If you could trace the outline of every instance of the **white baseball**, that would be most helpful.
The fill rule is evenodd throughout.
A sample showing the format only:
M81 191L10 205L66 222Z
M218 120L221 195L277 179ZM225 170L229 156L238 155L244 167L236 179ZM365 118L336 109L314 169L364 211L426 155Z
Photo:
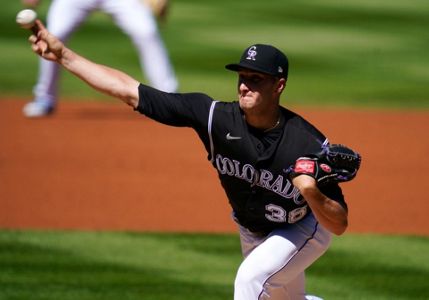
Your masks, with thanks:
M37 14L34 10L30 9L24 9L19 12L16 17L16 22L23 28L28 29L32 27L33 27L34 24L36 19L37 19Z

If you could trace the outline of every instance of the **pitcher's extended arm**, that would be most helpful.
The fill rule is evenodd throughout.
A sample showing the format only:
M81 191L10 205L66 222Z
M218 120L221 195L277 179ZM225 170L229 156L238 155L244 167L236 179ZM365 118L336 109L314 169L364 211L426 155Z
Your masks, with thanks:
M30 36L29 40L32 45L32 51L45 59L54 61L60 64L67 70L75 75L92 87L101 92L119 99L131 106L136 108L138 104L138 87L140 83L136 80L123 72L106 66L95 63L79 55L68 48L57 38L48 32L40 20L35 20L38 27L38 34Z

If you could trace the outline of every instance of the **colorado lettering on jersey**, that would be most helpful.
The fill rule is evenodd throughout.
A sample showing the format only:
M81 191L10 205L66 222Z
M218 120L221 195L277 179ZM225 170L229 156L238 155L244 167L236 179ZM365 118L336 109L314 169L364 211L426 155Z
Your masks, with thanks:
M232 176L248 182L253 186L258 186L273 192L284 198L293 200L298 205L304 204L305 200L300 195L299 190L295 187L292 184L288 179L281 175L274 177L273 173L268 170L262 169L257 169L253 166L249 164L243 164L239 161L217 154L215 158L215 164L217 169L220 174L225 175Z

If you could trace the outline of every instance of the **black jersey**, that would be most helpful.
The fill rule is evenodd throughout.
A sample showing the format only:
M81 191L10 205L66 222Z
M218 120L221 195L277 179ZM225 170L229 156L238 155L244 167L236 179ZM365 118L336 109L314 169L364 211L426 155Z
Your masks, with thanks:
M171 94L161 92L144 85L139 85L139 104L137 110L151 118L167 125L192 127L197 133L207 150L209 160L216 169L220 180L232 207L235 219L241 224L252 231L269 231L275 228L286 226L297 222L306 216L310 210L306 202L287 177L286 170L289 166L293 165L297 158L306 154L320 151L322 146L328 143L324 135L307 121L295 113L281 106L281 122L275 130L266 133L256 130L248 125L240 108L238 102L226 102L216 101L203 93ZM341 189L336 183L322 188L322 192L329 197L345 205Z

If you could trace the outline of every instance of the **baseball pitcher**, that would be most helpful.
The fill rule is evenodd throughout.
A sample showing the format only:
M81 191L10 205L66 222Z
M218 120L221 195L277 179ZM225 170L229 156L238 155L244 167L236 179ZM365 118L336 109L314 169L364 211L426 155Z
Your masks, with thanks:
M202 93L166 93L145 85L117 70L90 61L72 51L45 29L38 20L39 33L30 37L33 51L46 59L55 61L99 91L117 97L141 113L165 125L190 127L195 130L207 151L209 161L216 170L232 209L232 216L238 227L244 259L237 272L234 287L234 300L255 300L316 299L305 294L305 269L313 263L328 249L332 234L341 235L346 230L348 222L347 206L339 183L353 180L360 166L360 155L348 147L337 144L331 145L323 134L302 117L280 105L280 97L286 86L288 75L288 60L285 54L271 45L255 44L245 49L239 62L227 65L227 69L237 72L238 78L237 91L238 101L232 102L217 101Z

